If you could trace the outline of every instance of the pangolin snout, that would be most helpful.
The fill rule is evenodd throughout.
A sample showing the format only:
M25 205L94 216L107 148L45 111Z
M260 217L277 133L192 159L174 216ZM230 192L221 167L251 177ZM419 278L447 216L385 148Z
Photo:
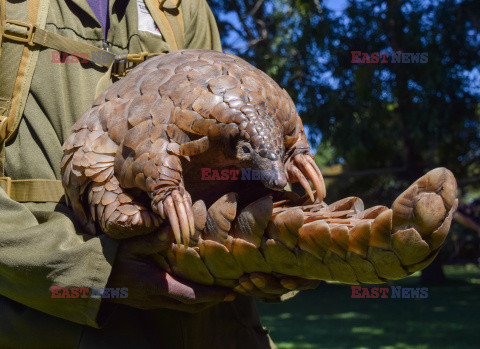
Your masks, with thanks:
M279 164L275 163L271 169L264 171L265 175L261 179L264 186L270 189L275 190L283 190L287 183L287 179L286 174L284 167L282 163Z

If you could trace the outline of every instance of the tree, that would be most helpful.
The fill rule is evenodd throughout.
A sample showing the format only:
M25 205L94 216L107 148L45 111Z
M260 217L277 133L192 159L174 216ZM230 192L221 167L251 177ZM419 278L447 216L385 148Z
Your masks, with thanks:
M213 8L218 17L226 49L242 56L270 75L291 94L304 121L315 131L322 134L322 143L318 149L323 164L343 163L344 173L329 186L328 201L357 193L369 204L391 204L391 200L412 181L434 166L446 166L454 172L465 193L480 188L480 120L478 74L480 37L479 32L480 4L472 0L466 1L445 0L432 2L420 1L379 0L349 1L347 9L339 16L321 7L318 1L284 0L237 0L229 2L212 1ZM389 54L389 63L351 63L354 50L371 55L376 52ZM398 53L427 53L427 63L391 63L392 55Z

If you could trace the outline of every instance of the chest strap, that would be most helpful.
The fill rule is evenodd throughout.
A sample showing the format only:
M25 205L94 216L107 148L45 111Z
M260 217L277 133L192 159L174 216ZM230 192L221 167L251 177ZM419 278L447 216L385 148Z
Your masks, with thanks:
M64 190L60 180L33 179L23 180L13 180L9 177L0 177L0 188L2 188L12 200L19 202L58 202L64 194Z

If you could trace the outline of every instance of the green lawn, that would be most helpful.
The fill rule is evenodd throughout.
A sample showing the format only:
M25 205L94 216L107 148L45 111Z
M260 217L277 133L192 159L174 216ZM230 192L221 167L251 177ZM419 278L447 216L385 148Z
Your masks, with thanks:
M352 299L350 286L334 284L321 285L317 290L305 291L285 303L275 304L258 303L263 324L271 331L271 336L279 348L384 348L393 348L397 349L410 348L420 349L429 348L480 348L480 270L471 264L470 266L448 266L444 268L449 282L441 286L429 286L429 297L424 299ZM391 284L409 287L420 287L418 274Z

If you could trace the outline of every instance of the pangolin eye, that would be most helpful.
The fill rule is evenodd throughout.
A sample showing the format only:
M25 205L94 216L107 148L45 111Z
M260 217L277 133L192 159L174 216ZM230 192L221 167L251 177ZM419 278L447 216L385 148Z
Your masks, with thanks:
M250 149L246 146L242 146L242 149L244 153L250 153Z

